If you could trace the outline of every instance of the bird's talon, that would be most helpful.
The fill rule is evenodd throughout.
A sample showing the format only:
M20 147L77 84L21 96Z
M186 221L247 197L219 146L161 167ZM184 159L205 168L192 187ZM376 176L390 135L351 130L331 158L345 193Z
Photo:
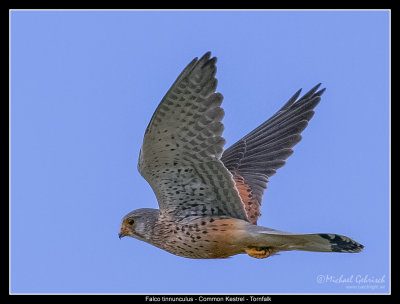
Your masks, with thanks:
M262 248L258 248L254 247L255 248L250 248L245 250L245 251L248 255L252 257L261 259L262 258L266 258L270 256L272 251L267 247Z

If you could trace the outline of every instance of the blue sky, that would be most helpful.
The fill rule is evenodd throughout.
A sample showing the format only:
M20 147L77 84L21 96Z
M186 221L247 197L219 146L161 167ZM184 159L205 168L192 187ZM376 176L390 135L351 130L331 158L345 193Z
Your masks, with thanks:
M11 137L10 190L10 293L378 293L390 292L389 101L389 38L390 16L388 11L11 11L10 118ZM181 71L193 58L202 56L207 50L217 57L218 91L224 95L226 148L270 117L301 87L305 91L321 81L327 90L293 155L271 180L265 193L259 225L286 231L303 233L326 232L348 235L366 246L361 254L314 253L294 251L259 260L243 255L221 260L193 260L175 256L145 243L130 238L118 239L121 218L131 210L143 207L158 208L157 201L150 187L137 171L137 160L145 129L157 105Z

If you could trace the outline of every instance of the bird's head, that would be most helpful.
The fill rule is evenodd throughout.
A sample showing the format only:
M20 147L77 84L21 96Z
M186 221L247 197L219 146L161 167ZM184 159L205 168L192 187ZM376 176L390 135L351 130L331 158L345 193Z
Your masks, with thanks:
M121 226L120 231L118 235L120 239L125 236L129 236L137 239L145 241L149 240L151 234L155 224L157 220L159 211L157 209L143 208L132 211L123 217Z

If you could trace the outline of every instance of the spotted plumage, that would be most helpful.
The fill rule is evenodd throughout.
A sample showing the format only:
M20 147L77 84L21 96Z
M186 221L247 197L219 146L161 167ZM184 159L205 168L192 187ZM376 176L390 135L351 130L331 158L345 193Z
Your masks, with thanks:
M183 71L162 100L152 117L146 130L138 162L138 170L151 186L157 198L160 209L138 209L128 214L123 218L119 237L130 236L149 243L176 255L191 258L225 258L238 254L245 253L256 258L265 258L279 251L298 250L329 252L360 252L363 246L347 237L334 234L295 234L257 226L263 194L270 177L284 164L286 159L293 153L292 147L301 139L300 133L304 130L314 113L314 108L319 102L324 89L318 90L319 84L299 99L300 90L271 118L226 150L222 150L225 142L222 136L224 111L221 107L223 96L216 92L216 58L210 58L209 52L199 59L195 58Z

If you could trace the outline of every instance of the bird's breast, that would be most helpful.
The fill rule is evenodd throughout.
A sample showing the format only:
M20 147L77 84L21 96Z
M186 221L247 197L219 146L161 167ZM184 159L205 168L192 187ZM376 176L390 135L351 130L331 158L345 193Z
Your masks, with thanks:
M208 217L198 218L191 221L185 221L184 223L172 221L168 222L162 222L158 224L154 232L157 240L157 246L167 251L176 255L191 258L199 258L203 259L212 258L226 258L236 254L243 253L246 236L245 222L241 220L227 217L219 217Z

